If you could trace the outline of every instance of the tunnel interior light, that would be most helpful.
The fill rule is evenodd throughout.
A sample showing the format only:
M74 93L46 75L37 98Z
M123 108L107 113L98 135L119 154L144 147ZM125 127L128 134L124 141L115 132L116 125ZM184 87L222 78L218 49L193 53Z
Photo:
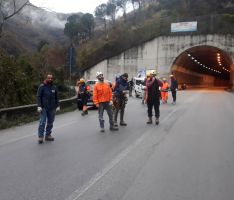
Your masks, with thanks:
M217 53L217 61L220 67L221 66L222 66L221 58L221 54L219 53ZM230 70L226 69L228 68L222 67L223 71L224 69L225 71L230 73Z
M222 72L219 71L214 69L212 69L216 67L211 68L206 66L206 65L203 64L192 56L191 54L187 54L191 59L192 60L197 64L208 70L212 71L213 72L221 74ZM222 65L220 60L221 58L220 59L220 55L221 54L217 53L217 59L220 66Z

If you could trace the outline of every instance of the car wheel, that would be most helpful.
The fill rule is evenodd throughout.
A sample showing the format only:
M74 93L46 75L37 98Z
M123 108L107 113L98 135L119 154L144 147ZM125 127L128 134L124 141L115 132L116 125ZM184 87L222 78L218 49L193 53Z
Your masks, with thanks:
M138 98L139 96L135 90L135 97Z

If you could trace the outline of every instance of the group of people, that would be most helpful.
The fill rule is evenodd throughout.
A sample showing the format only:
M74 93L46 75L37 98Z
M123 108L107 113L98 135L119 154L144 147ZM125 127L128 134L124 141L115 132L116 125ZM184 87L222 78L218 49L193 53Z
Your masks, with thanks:
M178 88L178 83L174 76L175 75L170 75L170 82L171 82L170 86L166 78L163 78L162 81L162 86L160 86L160 98L163 104L167 104L168 100L168 92L171 91L173 100L172 104L176 104L176 95ZM147 86L143 87L142 104L146 103L146 92ZM150 79L150 74L147 74L144 85L145 84L146 85L147 80Z
M127 72L118 77L113 85L111 85L104 80L104 76L102 72L97 72L96 75L97 81L93 89L93 101L95 105L98 109L98 116L100 127L100 132L105 132L104 111L106 109L109 119L109 130L114 131L120 130L118 128L118 113L120 113L120 117L119 126L127 126L127 124L124 120L124 114L126 105L128 100L127 95L131 89L131 85L129 84ZM55 112L60 110L56 86L53 83L53 76L50 74L48 74L44 82L39 86L37 94L38 110L40 114L40 119L38 131L38 143L40 144L44 142L44 140L49 141L54 141L54 137L51 136L55 114ZM153 124L153 107L155 112L155 124L158 125L159 123L160 111L159 109L161 96L165 104L167 102L169 85L164 78L163 82L156 77L156 72L152 71L148 76L146 80L145 101L147 105L148 109L148 119L147 124ZM82 114L83 116L88 114L87 102L90 97L90 88L86 84L84 79L80 79L76 86L76 90L77 94L82 101ZM177 102L176 101L176 91L179 85L173 75L171 75L171 82L170 89L172 92L173 99L173 103Z
M106 110L109 118L109 129L112 131L117 131L118 129L118 114L120 111L120 121L119 125L122 126L127 126L127 124L124 120L124 116L125 106L127 102L127 95L129 88L128 79L128 75L129 74L125 73L117 79L115 83L111 86L109 83L104 81L104 77L102 72L97 72L96 77L98 81L95 85L93 89L93 101L95 105L98 109L98 115L100 126L100 131L103 132L105 131L103 113L104 115L104 110Z
M167 82L166 78L163 78L163 84L161 88L161 99L163 104L166 104L168 100L168 93L170 89L171 92L173 101L172 104L176 104L176 96L178 88L178 83L174 76L175 75L170 75L170 84L171 82L170 86L168 82Z

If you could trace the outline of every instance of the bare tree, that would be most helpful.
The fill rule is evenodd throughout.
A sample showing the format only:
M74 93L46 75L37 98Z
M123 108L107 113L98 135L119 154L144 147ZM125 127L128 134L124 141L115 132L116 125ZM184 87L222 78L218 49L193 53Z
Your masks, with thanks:
M22 1L16 0L0 0L0 39L2 36L3 28L7 20L8 20L16 15L21 12L23 8L27 6L32 5L29 0L20 0Z

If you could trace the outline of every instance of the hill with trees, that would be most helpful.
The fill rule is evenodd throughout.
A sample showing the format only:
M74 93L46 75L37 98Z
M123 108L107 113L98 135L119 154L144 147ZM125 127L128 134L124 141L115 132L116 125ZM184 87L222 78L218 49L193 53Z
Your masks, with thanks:
M170 33L170 26L172 22L193 21L198 21L198 31L188 34L230 33L234 33L234 4L233 0L199 0L195 1L189 0L110 0L105 4L98 5L95 10L95 15L78 13L67 15L51 12L36 7L27 0L0 0L0 82L1 86L0 93L0 108L2 108L35 103L35 95L38 86L48 72L53 73L60 92L60 98L64 98L69 96L69 71L68 66L74 65L78 71L83 71L103 60L117 55L126 50L162 35L166 35L183 34L184 33ZM72 73L73 85L78 77L76 73ZM75 52L76 56L72 54L69 52Z
M84 70L103 60L117 55L125 50L141 44L154 38L161 35L165 35L182 34L180 33L170 33L170 24L174 22L191 21L198 21L198 31L190 34L229 33L234 33L234 0L225 0L221 1L215 0L199 0L195 1L189 0L109 0L106 4L102 4L96 7L95 16L101 23L98 27L94 27L91 37L89 36L88 40L84 40L78 36L87 34L83 30L83 28L78 26L76 31L72 37L68 36L77 48L77 65L79 68ZM127 7L132 7L131 12L127 13ZM119 13L123 14L117 18L116 17ZM66 24L70 24L69 20Z

